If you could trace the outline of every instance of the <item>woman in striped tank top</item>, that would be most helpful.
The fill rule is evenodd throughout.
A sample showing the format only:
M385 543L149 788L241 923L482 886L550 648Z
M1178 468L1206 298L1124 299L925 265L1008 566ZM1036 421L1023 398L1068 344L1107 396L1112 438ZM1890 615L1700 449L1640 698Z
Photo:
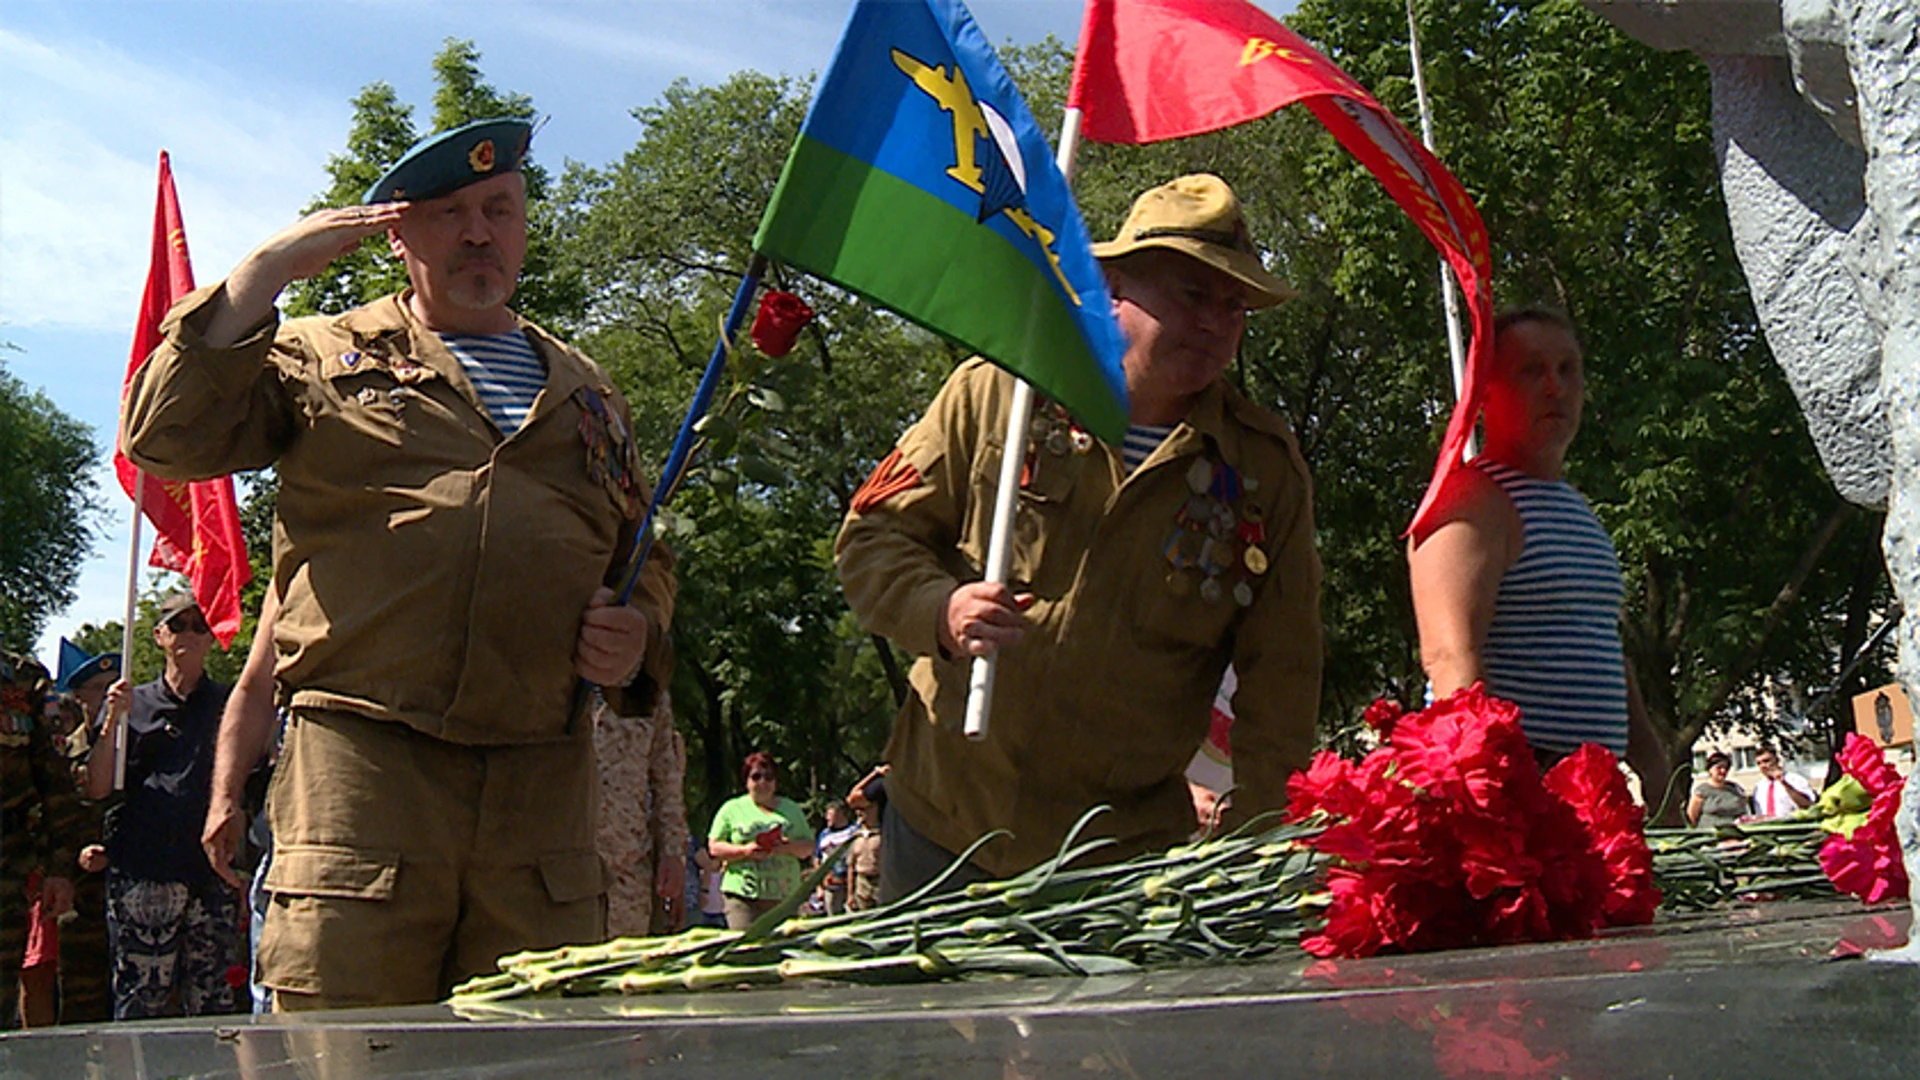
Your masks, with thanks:
M1468 468L1455 471L1442 491L1438 511L1409 544L1410 573L1423 664L1437 698L1481 680L1491 693L1520 705L1524 730L1543 766L1588 742L1597 742L1627 759L1640 774L1650 803L1659 805L1668 773L1664 748L1650 727L1624 662L1618 627L1624 588L1615 548L1582 495L1563 479L1564 459L1579 427L1584 395L1584 356L1573 327L1563 314L1539 307L1506 312L1495 321L1494 367L1489 371L1483 416L1484 451Z

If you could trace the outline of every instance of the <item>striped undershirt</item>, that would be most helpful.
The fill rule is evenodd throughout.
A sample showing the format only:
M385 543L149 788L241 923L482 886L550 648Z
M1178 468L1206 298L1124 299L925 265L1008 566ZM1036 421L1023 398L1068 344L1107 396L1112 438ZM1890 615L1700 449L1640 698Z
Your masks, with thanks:
M545 365L523 332L517 330L497 335L464 335L442 334L440 338L459 361L493 422L504 436L513 436L525 422L546 380Z
M1615 547L1583 496L1566 482L1542 480L1482 457L1472 463L1507 492L1523 525L1523 551L1501 581L1482 660L1489 691L1522 707L1522 727L1534 747L1569 752L1592 741L1624 756L1627 740L1626 676L1618 625L1625 591Z
M1128 475L1135 471L1174 430L1176 425L1159 425L1131 424L1127 430L1122 447L1123 464Z

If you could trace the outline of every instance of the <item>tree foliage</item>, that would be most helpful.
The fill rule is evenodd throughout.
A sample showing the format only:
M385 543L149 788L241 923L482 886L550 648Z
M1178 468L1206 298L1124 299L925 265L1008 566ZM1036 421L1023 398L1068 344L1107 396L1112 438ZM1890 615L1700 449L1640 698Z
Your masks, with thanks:
M31 651L48 619L74 601L74 586L91 545L98 508L92 469L98 453L87 426L58 409L43 393L29 388L0 365L0 645L20 651Z

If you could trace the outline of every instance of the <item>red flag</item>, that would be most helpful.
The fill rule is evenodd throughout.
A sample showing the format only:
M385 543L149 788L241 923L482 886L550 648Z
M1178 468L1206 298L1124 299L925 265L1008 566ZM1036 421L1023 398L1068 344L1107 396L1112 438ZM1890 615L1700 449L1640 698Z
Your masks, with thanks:
M1461 389L1429 487L1408 530L1421 528L1447 475L1459 465L1482 403L1479 373L1490 360L1492 343L1491 263L1487 235L1474 204L1456 178L1366 90L1298 36L1246 0L1088 0L1068 105L1082 110L1082 135L1092 141L1137 144L1198 134L1254 119L1302 101L1348 151L1370 170L1448 261L1466 296L1473 326Z
M113 463L123 488L134 498L157 532L149 565L185 574L216 638L226 647L240 627L239 589L250 579L250 569L231 477L192 483L147 478L139 484L140 472L116 446ZM162 340L160 325L171 305L195 287L168 154L162 150L149 272L123 387L123 419L126 389L136 371Z

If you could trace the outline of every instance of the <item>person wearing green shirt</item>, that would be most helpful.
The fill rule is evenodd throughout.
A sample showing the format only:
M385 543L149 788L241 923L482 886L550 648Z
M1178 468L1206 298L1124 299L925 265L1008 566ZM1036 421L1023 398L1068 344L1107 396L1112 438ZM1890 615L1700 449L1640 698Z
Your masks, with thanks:
M748 792L721 805L709 830L709 853L725 865L722 887L728 928L743 930L799 887L802 881L801 859L813 854L813 831L800 805L777 794L777 770L769 753L757 752L748 756L742 766Z

